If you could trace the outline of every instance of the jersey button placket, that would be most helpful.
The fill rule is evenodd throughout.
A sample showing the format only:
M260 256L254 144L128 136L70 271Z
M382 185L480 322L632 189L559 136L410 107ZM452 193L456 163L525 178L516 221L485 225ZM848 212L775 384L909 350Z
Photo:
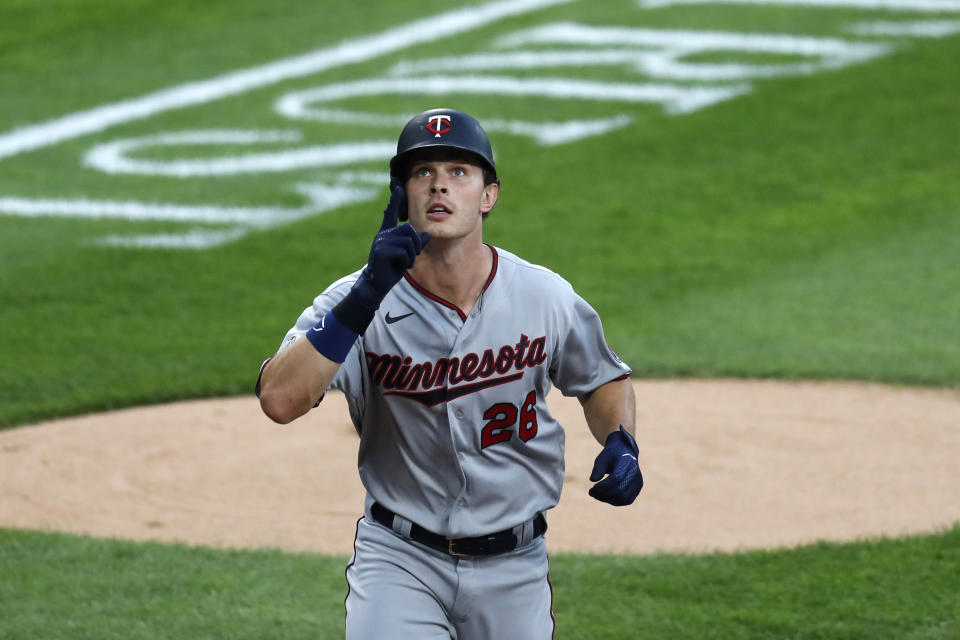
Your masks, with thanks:
M455 443L458 439L458 435L462 434L463 428L463 420L466 414L464 410L455 404L447 404L447 410L448 420L451 430L451 436ZM465 506L466 502L465 494L467 490L467 483L466 474L464 470L465 455L463 451L458 449L455 444L455 455L463 483L461 489L454 502L454 509L461 509Z
M467 495L469 491L469 483L465 466L469 466L469 448L460 448L456 443L467 443L471 441L467 419L467 412L460 403L465 403L469 408L472 396L447 402L447 419L451 437L455 445L457 465L461 475L462 487L453 503L453 510L463 509L467 503ZM456 328L456 337L447 358L461 358L469 350L462 345L470 339L471 330L465 331L465 327L474 325L468 322L469 317L463 318L456 310L450 310L449 315Z

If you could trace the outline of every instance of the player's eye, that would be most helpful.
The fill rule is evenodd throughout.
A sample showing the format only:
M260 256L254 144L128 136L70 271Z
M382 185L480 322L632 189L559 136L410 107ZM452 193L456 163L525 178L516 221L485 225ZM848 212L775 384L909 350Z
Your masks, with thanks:
M466 171L461 167L455 167L452 171L452 175L459 177L466 175Z
M425 177L430 175L430 170L426 167L420 167L415 170L415 175L419 177Z

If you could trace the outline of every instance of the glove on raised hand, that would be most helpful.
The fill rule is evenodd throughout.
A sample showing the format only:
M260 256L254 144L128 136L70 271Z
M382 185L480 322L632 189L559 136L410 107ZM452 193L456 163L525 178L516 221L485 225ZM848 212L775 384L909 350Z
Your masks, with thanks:
M398 225L399 213L406 212L407 200L403 187L397 186L392 189L390 201L385 209L382 224L372 243L368 262L350 295L371 313L375 312L382 300L393 286L401 279L405 271L412 267L417 256L430 239L429 234L425 232L418 232L409 224Z
M631 505L642 490L643 480L637 458L639 451L635 440L621 425L618 431L611 432L606 439L603 450L597 457L589 480L595 483L588 494L598 500L617 506ZM600 479L607 475L605 479Z

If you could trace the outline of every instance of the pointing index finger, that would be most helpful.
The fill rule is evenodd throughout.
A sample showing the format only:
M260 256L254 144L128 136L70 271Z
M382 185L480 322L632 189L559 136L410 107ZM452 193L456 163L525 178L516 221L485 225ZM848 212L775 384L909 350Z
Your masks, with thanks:
M383 221L380 230L383 231L396 227L398 223L399 211L405 204L406 199L404 190L402 186L397 186L392 189L390 199L384 211Z

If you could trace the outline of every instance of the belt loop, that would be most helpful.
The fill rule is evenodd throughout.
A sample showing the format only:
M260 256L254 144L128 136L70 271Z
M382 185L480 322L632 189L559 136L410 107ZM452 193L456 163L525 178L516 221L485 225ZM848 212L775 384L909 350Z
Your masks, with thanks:
M410 538L411 536L412 522L409 520L398 514L394 514L392 526L393 531L405 538Z
M525 546L533 540L534 534L534 519L531 519L523 523L514 527L513 532L517 540L517 548Z

